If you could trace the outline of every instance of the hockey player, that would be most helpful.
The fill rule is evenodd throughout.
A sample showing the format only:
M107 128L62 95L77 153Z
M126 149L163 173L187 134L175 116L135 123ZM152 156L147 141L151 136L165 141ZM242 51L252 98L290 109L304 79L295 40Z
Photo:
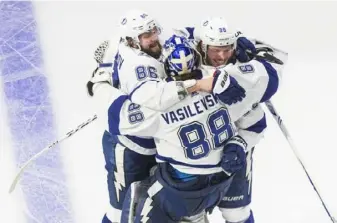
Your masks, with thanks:
M115 43L112 41L106 41L98 47L95 53L95 58L99 65L93 74L93 78L87 84L89 94L93 96L94 83L104 78L110 79L113 71L113 86L119 88L124 92L130 94L139 84L148 79L157 79L159 75L163 75L162 64L156 60L161 54L161 46L158 40L158 36L161 31L159 24L152 18L144 12L130 11L126 15L120 22L121 30ZM144 179L149 175L149 171L156 163L153 155L155 154L155 145L153 139L149 138L142 138L128 135L122 136L111 135L108 131L105 131L102 138L103 152L105 158L107 174L107 180L110 204L106 213L102 220L102 223L120 223L121 211L126 191L132 182ZM143 28L135 30L138 26Z
M158 36L161 31L160 25L146 13L137 11L130 11L121 21L121 43L115 48L111 42L106 42L97 49L95 57L100 66L95 71L94 76L88 84L88 88L89 94L93 95L93 85L112 73L113 77L112 84L124 92L128 94L133 101L146 107L159 111L164 110L185 98L188 92L187 88L196 82L189 81L183 82L174 82L168 83L161 80L165 77L165 73L163 69L163 65L160 61L161 51L161 47ZM148 176L149 169L155 164L154 154L155 152L155 145L153 139L128 135L123 135L116 136L106 131L103 137L103 150L106 162L106 168L108 172L108 184L111 207L103 219L103 222L118 222L121 207L124 200L125 193L132 182L144 179Z
M162 81L166 76L163 65L160 61L162 47L159 41L159 35L161 32L161 28L157 21L146 13L133 10L121 19L120 30L120 42L116 47L110 42L106 42L97 49L95 57L100 66L94 72L93 78L87 84L89 94L93 96L94 86L95 82L99 82L105 78L109 79L112 73L112 80L111 82L113 86L128 94L133 101L155 110L163 110L177 103L186 97L188 84L195 84L195 81L177 82L169 82ZM102 221L104 223L119 222L121 210L126 191L132 182L142 180L148 176L150 168L156 164L154 156L155 152L155 144L153 139L149 137L140 137L133 135L114 135L105 130L102 141L103 151L106 163L105 167L108 173L107 180L111 206L108 210Z
M127 134L143 136L154 136L157 140L157 160L164 163L160 164L154 176L149 181L151 185L147 193L150 196L140 200L136 213L136 222L150 218L154 222L169 222L169 219L177 221L186 216L198 215L204 209L211 210L223 196L230 180L223 172L233 173L242 167L245 161L245 151L248 144L238 135L231 137L237 133L234 123L248 111L252 108L252 102L261 100L268 91L269 82L269 75L263 63L254 60L250 63L256 68L251 72L258 78L243 77L241 83L248 89L259 86L253 97L245 97L242 102L226 108L219 101L225 97L227 93L235 88L240 92L240 88L235 79L228 75L242 76L240 68L233 66L228 66L215 73L216 77L213 82L212 94L199 92L188 97L164 112L158 112L144 108L130 102L127 95L118 94L112 89L101 86L102 91L106 91L103 95L113 94L113 102L109 107L109 131L114 134ZM180 63L177 67L186 68L191 66L191 57L187 50L180 50L174 63ZM136 193L131 193L131 203L135 198ZM198 191L199 197L195 197L195 191ZM178 190L186 190L180 194ZM187 200L194 198L194 202ZM170 216L166 221L165 216Z
M256 45L257 51L246 38L238 38L235 41L235 36L241 36L240 32L231 32L227 25L225 20L221 17L215 17L204 20L199 27L193 28L190 27L183 30L176 31L193 41L202 56L203 68L211 70L223 65L233 64L237 65L243 77L254 73L254 65L246 62L256 56L269 72L271 78L275 84L269 85L267 92L254 106L250 112L246 114L244 121L237 124L240 129L239 132L246 131L242 136L248 143L247 152L247 168L241 170L236 174L230 187L224 199L219 205L223 218L232 223L254 223L253 214L250 207L252 191L251 187L252 179L252 159L253 147L258 143L261 138L261 126L266 125L265 115L260 103L270 99L273 94L278 90L278 80L284 66L287 56L269 46L257 41ZM210 80L205 80L206 82L200 87L204 90L211 91L211 84ZM265 61L271 62L272 67ZM272 70L275 68L278 75ZM238 81L241 77L235 76ZM254 94L248 92L248 96ZM282 61L277 58L278 57L282 58ZM238 48L236 45L242 45ZM241 50L248 48L250 50Z

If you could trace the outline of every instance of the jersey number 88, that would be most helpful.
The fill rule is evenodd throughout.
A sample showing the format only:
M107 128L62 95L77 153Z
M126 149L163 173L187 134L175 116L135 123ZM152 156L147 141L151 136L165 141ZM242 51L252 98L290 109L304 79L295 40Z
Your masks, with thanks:
M178 136L182 145L185 150L185 154L187 158L192 159L199 159L204 157L208 155L212 148L220 148L224 145L227 140L233 136L234 131L229 118L228 112L225 108L221 108L208 116L206 123L206 125L201 123L197 121L181 126L178 132ZM212 136L210 141L207 137L206 127Z

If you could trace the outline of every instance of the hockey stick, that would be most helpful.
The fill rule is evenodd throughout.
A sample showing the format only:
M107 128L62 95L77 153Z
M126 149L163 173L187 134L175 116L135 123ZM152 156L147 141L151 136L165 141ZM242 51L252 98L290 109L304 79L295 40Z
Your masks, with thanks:
M333 223L337 223L336 219L332 216L327 208L327 207L320 194L317 185L315 185L306 168L302 161L302 160L296 148L292 138L291 137L280 116L277 112L274 106L270 100L269 100L265 102L266 107L269 109L270 113L271 113L278 124L283 134L287 140L291 148L297 159L301 165L307 176L310 182L317 194L326 212L330 218Z
M65 134L65 136L58 140L57 140L47 147L43 149L32 157L27 161L24 164L20 169L16 175L13 181L9 190L9 193L13 192L16 186L19 181L22 174L31 163L38 158L47 152L55 146L64 140L70 137L83 128L97 119L97 115L94 115L94 116L81 124L75 129L72 130Z

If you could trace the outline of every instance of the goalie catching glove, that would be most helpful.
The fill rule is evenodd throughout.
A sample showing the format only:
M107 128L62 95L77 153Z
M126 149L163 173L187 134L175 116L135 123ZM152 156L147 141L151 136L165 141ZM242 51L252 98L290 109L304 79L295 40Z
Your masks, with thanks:
M92 77L87 83L87 91L90 96L93 96L94 94L93 90L95 85L96 84L103 83L107 83L111 85L112 81L112 68L110 67L97 67L94 71L92 75Z
M87 82L87 91L90 96L94 96L93 88L94 90L94 85L100 83L107 83L111 85L112 85L112 61L105 59L108 58L112 58L115 53L115 52L114 48L110 45L110 41L104 41L98 46L94 52L94 58L98 65L96 69L93 71L91 79Z
M274 54L277 49L275 49L270 45L258 40L255 40L256 52L256 54L251 54L251 56L253 56L257 59L263 59L267 61L267 62L283 65L284 63L281 59L277 58Z

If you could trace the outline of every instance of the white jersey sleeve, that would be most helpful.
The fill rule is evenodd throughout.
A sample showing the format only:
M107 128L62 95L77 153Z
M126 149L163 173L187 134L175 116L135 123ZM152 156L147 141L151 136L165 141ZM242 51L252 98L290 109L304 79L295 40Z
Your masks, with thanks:
M108 110L108 114L109 120L108 119L109 127L109 132L114 135L132 135L140 137L153 137L157 131L159 126L159 120L160 114L156 111L150 109L144 108L137 104L133 103L129 100L127 95L121 95L113 101L110 106Z
M247 63L239 63L226 67L225 69L231 76L235 78L238 82L246 91L246 97L240 102L227 107L231 117L235 120L236 127L238 128L238 133L247 143L247 150L249 150L253 147L260 141L264 134L264 131L267 127L265 114L260 104L270 99L275 94L278 89L280 77L283 70L284 65L274 64L269 63L263 60L253 60ZM244 114L242 113L247 111L247 107L250 110Z
M255 45L257 50L260 51L257 55L258 56L262 56L263 58L266 51L266 49L268 49L267 51L268 53L266 54L269 54L275 57L280 61L283 63L281 64L279 64L275 62L271 62L271 64L273 67L277 72L279 79L282 79L282 76L283 70L288 59L288 53L276 48L269 44L259 40L253 38L249 40L256 44ZM260 49L265 49L261 51L260 50Z
M112 87L108 84L103 83L96 85L94 90L95 94L95 98L94 103L98 104L96 112L97 112L98 116L102 123L109 123L107 128L111 134L116 135L135 135L141 137L150 137L154 136L157 130L160 113L156 111L146 108L134 103L129 100L129 96L118 89Z
M267 126L266 121L266 117L263 109L261 105L257 104L253 109L245 114L245 115L235 122L235 126L237 127L238 135L240 136L246 141L247 145L247 152L260 142L264 135L265 130Z
M237 120L241 117L255 105L270 99L272 95L274 95L278 88L279 80L277 72L272 65L264 61L253 60L247 63L237 63L234 65L228 65L225 67L220 68L223 72L227 72L230 76L234 77L237 81L246 91L246 95L241 102L227 106L230 114L233 120Z
M192 26L190 27L181 27L173 29L174 34L178 35L179 36L183 36L188 39L190 40L194 40L198 41L200 40L197 29L197 28Z
M163 80L166 76L164 69L163 64L153 58L138 50L121 45L117 56L119 59L115 62L114 66L113 79L119 81L119 86L122 91L130 95L130 98L133 102L154 110L162 111L175 104L180 101L179 92L181 89L173 82L166 82Z
M163 80L149 80L142 83L137 87L129 94L129 98L135 103L139 104L145 107L158 111L164 111L170 107L171 107L186 97L187 93L186 88L185 90L184 82L177 82L175 81L167 82Z
M282 80L283 71L286 63L287 63L288 58L288 54L285 52L281 51L277 49L273 49L273 54L276 58L280 59L283 63L283 64L270 63L275 70L276 70L278 78L281 80Z

